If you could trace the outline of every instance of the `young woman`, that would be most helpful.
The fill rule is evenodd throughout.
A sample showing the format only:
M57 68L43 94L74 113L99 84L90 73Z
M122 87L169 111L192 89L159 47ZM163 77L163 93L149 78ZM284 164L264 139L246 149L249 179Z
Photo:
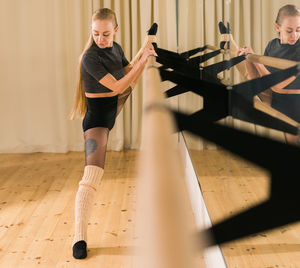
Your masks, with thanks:
M300 11L295 5L286 5L279 9L275 24L275 28L279 35L279 38L274 39L269 42L263 55L268 56L297 61L300 61ZM300 123L300 76L294 76L272 87L270 91L260 95L261 99L271 104L272 107L285 114L296 121ZM247 61L245 63L249 78L252 79L269 74L277 70L277 69L270 67L265 67L264 65L256 63L251 63ZM300 143L297 136L286 133L285 134L287 142L294 144ZM246 46L238 50L237 55L253 53L253 50L249 47Z
M86 258L87 254L86 246L87 236L87 226L94 195L95 195L104 171L105 158L109 132L114 126L116 117L120 112L127 98L130 94L132 89L130 85L136 83L142 72L150 55L156 55L153 48L146 48L136 63L132 67L125 57L122 48L114 41L114 37L119 30L115 13L111 9L104 8L96 11L92 17L91 34L86 46L80 58L79 69L80 69L74 108L71 119L74 119L77 113L84 118L82 123L84 134L86 158L86 163L83 176L80 182L75 202L75 234L73 244L73 256L77 259L81 259Z

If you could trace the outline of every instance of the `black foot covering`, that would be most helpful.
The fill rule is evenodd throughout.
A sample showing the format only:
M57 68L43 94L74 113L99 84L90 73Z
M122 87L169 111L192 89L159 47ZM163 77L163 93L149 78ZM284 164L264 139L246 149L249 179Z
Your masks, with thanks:
M157 23L153 23L153 24L149 30L148 31L148 35L156 35L158 28L158 27Z
M76 259L83 259L87 257L87 251L86 249L87 245L85 241L83 240L76 242L73 246L73 257Z

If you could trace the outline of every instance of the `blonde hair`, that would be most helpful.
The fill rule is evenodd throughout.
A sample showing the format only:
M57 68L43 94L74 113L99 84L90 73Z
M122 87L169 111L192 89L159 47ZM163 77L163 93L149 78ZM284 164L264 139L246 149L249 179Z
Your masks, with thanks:
M77 79L75 97L75 99L73 107L70 118L72 120L74 120L78 114L78 117L83 118L86 112L87 105L86 102L85 91L81 73L81 66L82 58L85 52L92 46L93 42L93 40L92 33L90 33L88 40L80 56L79 57L79 61ZM107 8L103 8L96 10L93 14L92 18L92 22L96 20L110 20L114 22L115 28L118 26L116 15L113 11Z
M294 16L300 16L300 10L294 5L285 5L279 9L275 23L279 25L281 25L282 22L285 17Z

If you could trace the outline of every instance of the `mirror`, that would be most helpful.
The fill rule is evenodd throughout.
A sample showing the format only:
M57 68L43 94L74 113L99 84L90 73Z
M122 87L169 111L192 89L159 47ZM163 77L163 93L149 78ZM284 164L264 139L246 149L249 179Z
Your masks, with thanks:
M287 4L293 4L299 7L299 0L290 1L276 0L243 1L233 0L229 1L223 0L205 1L191 0L187 1L178 0L178 53L180 53L209 44L218 47L221 41L218 25L219 21L229 22L233 38L238 47L250 46L256 55L263 55L268 42L278 36L274 25L278 11L283 6ZM209 213L213 222L217 222L231 215L261 202L267 198L269 193L269 176L268 172L206 141L183 131L184 138L196 172ZM260 266L272 267L283 266L298 258L298 253L291 249L291 245L299 245L300 240L296 235L300 230L299 223L258 234L247 238L222 245L222 250L228 267L247 267L244 263L254 263ZM237 128L246 130L250 132L284 142L288 137L281 131L231 118L227 118L220 121ZM178 110L191 114L197 111L203 107L203 98L191 92L179 95ZM300 121L295 120L300 114L285 111L266 99L261 95L254 98L259 101L257 105L272 107L276 117L284 118L297 126ZM220 75L227 85L235 85L245 80L236 67ZM226 56L221 54L202 64L206 66L224 60ZM278 99L286 108L290 106L290 99ZM298 51L295 60L300 61L300 55ZM295 139L290 142L296 145Z

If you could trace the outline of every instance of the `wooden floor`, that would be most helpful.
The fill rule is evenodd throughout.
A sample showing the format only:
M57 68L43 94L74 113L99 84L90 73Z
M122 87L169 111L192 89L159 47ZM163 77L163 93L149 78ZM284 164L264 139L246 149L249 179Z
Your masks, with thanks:
M136 164L138 160L139 151L128 151L124 152L108 152L106 160L105 172L98 192L95 201L88 229L88 258L84 260L75 260L72 256L72 243L74 232L74 203L79 181L82 176L84 165L84 154L74 152L66 154L51 154L47 153L25 154L0 154L0 267L14 268L49 267L121 268L139 268L138 263L139 249L135 218L136 214L136 188L137 180ZM196 262L198 267L204 267L203 256L197 253ZM190 215L192 218L192 212L190 208Z
M220 150L206 150L204 151L190 151L193 164L196 170L208 210L213 222L218 221L265 199L269 188L269 181L267 172L227 152ZM297 223L253 236L245 239L230 243L224 244L222 248L227 264L229 268L275 268L279 267L300 268L300 224Z
M0 267L18 267L22 268L41 267L131 267L135 246L134 220L135 204L135 164L137 157L137 151L128 152L110 152L107 156L107 162L105 174L101 183L101 189L95 200L91 219L89 223L88 236L89 258L85 260L75 260L72 256L71 247L74 231L74 202L79 180L81 179L84 166L84 153L52 154L39 153L33 154L18 154L0 155Z
M84 165L84 153L52 154L39 153L33 154L0 154L0 267L18 267L22 268L41 267L122 267L127 268L135 267L134 261L137 237L135 232L136 178L135 166L138 154L137 150L125 152L109 152L107 156L106 169L99 192L95 201L91 219L89 223L88 238L89 257L85 260L76 260L72 258L71 247L74 230L74 201L78 183L81 178ZM226 152L219 150L191 151L193 162L198 174L206 203L212 220L217 221L266 198L268 186L268 174L262 170L233 156ZM225 244L222 249L229 268L255 268L300 267L300 224L295 224L231 243Z

